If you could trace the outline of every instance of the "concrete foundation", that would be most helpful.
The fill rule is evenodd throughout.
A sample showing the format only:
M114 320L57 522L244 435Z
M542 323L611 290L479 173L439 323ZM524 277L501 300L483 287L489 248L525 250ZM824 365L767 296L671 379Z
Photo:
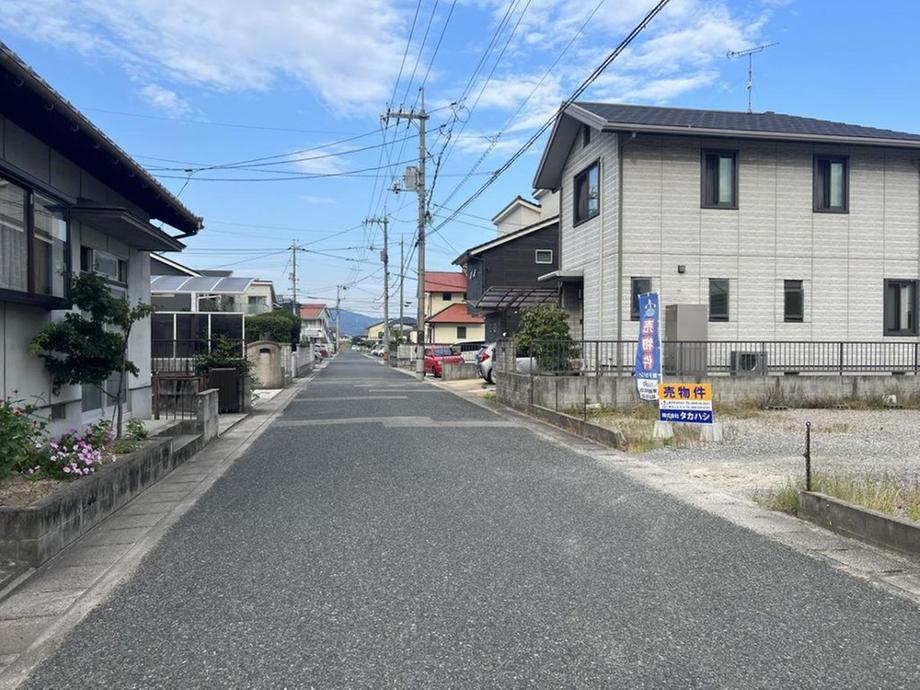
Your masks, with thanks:
M901 519L849 503L836 498L819 493L802 491L799 495L798 506L798 515L821 526L847 536L905 553L915 557L920 557L920 523Z

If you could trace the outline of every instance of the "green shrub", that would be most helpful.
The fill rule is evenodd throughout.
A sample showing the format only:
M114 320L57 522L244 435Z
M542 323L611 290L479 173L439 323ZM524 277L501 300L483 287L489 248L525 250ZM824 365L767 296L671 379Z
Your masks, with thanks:
M8 396L0 399L0 477L30 466L35 454L46 442L45 430L47 426L47 420L37 415L37 405L28 404L21 400ZM14 395L18 392L13 390Z
M277 310L249 317L245 323L248 341L263 340L268 340L284 344L289 344L296 346L300 339L301 321L296 315L285 310Z
M251 364L247 358L241 354L241 342L220 337L213 343L209 352L194 357L194 365L196 373L205 374L213 368L235 368L243 375L250 375Z
M569 371L570 361L578 356L578 349L571 336L565 311L555 305L547 304L524 309L521 311L520 325L515 337L518 356L527 357L532 356L536 357L538 367L545 371Z
M147 438L148 432L143 422L140 419L132 418L127 421L126 426L127 433L130 438L136 440L142 440Z

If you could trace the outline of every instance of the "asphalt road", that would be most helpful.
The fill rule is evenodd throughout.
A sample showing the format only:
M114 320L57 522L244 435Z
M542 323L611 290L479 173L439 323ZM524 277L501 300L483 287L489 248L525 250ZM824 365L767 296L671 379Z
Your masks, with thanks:
M920 612L913 605L807 557L646 488L574 452L565 451L483 409L349 352L336 359L162 540L134 574L70 633L59 650L34 672L29 687L77 688L190 687L684 687L920 687Z

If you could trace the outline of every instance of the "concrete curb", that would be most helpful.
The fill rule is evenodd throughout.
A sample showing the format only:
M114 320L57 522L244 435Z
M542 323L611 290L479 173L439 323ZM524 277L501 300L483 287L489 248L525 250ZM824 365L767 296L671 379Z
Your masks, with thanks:
M802 518L845 536L854 538L915 557L920 557L920 524L915 523L847 502L837 498L816 492L800 491L798 499L798 515Z
M502 404L576 435L614 448L622 450L626 445L625 437L620 431L601 426L576 417L537 405L512 405L507 402L498 401Z

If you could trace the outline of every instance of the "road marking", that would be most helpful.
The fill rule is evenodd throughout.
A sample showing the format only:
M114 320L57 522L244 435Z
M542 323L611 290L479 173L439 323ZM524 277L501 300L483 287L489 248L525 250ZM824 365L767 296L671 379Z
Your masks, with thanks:
M274 422L273 427L299 427L354 424L380 424L388 428L469 428L492 427L515 427L519 425L509 421L483 420L435 420L431 418L420 416L404 416L382 417L372 417L343 418L333 419L289 420L282 420Z
M354 401L377 400L389 400L408 399L407 395L381 395L379 396L348 396L326 397L302 397L294 398L294 402L315 402L338 401Z

